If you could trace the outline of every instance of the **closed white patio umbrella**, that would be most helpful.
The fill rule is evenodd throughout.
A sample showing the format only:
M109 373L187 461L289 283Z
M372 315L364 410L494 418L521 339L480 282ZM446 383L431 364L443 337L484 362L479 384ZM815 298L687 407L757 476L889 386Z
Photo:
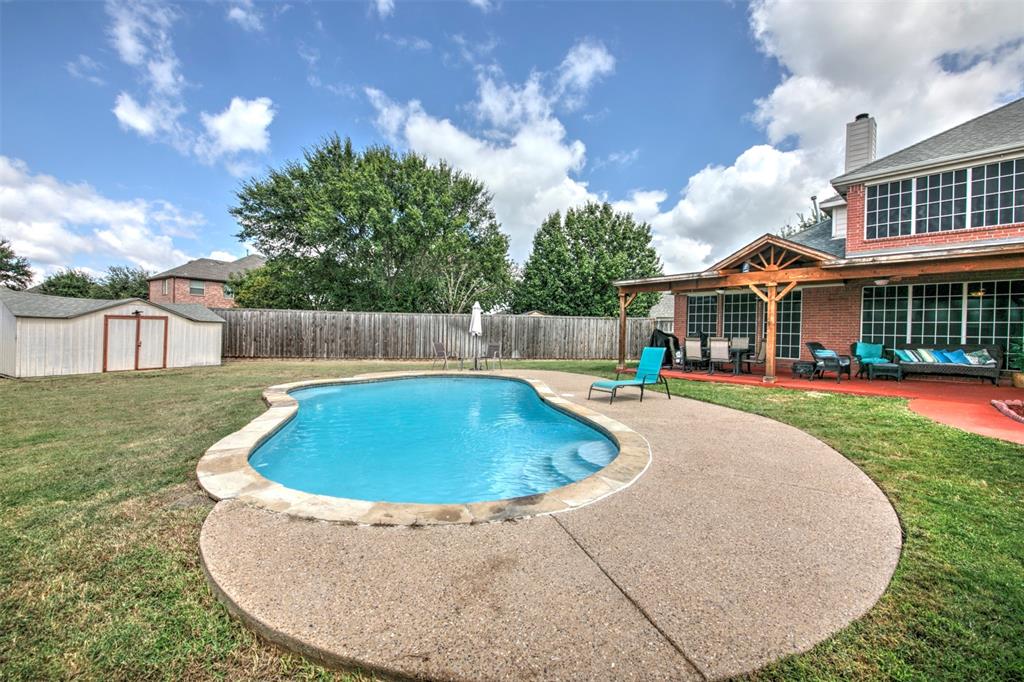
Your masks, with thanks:
M476 347L474 351L474 369L478 369L479 349L479 339L482 335L482 310L478 301L473 305L469 331L470 336L473 337L473 342Z

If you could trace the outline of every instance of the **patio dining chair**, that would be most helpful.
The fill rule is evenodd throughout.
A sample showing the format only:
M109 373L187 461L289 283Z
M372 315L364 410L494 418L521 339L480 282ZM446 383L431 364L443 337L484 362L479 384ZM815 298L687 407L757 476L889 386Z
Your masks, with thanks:
M842 374L846 373L847 379L852 379L851 372L851 357L847 355L841 355L832 350L828 349L822 344L818 342L806 342L806 346L815 362L815 367L810 379L816 376L824 378L825 372L834 372L836 376L836 382L840 384Z
M750 341L749 337L744 336L742 337L734 337L730 338L730 350L739 350L748 351L750 348Z
M685 337L684 342L684 371L693 371L703 366L706 361L705 355L703 351L701 341L699 337Z
M729 338L721 337L712 337L708 339L709 353L708 359L709 369L708 373L713 374L715 369L715 365L721 365L733 362L730 350Z
M447 369L449 360L458 360L460 365L460 369L464 369L464 359L462 356L450 354L447 350L444 342L437 342L433 343L434 353L431 366L432 370L438 362L443 363L442 368Z
M766 343L762 340L758 345L757 351L753 353L748 353L743 356L742 362L746 367L746 373L752 373L752 366L765 366L766 356Z
M491 360L497 360L499 369L503 369L501 353L501 345L497 343L488 343L486 353L482 356L485 366L488 370L490 366L489 364Z
M643 399L645 386L663 383L665 387L667 396L671 399L669 387L667 380L661 373L663 363L666 351L665 347L645 347L642 352L641 357L633 379L619 380L620 372L616 372L616 380L600 380L593 383L588 393L588 401L591 397L593 390L601 391L610 393L610 405L614 400L618 389L629 386L636 386L640 388L640 403Z

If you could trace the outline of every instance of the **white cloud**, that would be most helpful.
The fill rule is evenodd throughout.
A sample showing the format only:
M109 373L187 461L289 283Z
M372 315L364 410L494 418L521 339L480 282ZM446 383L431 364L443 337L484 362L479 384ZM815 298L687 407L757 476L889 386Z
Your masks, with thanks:
M372 0L372 5L379 17L384 18L389 16L394 12L395 0Z
M494 3L490 0L468 0L469 4L470 4L484 12L488 12L494 7Z
M237 174L240 169L252 167L252 161L238 155L265 152L269 145L269 125L275 114L271 100L263 97L250 100L234 97L225 111L215 115L199 113L205 132L199 133L182 120L187 112L183 92L188 85L173 47L171 30L178 17L176 11L158 1L137 3L107 0L107 12L111 20L109 36L122 61L135 68L140 80L146 87L145 98L124 90L118 94L112 111L122 127L147 139L168 144L184 155L194 155L206 163L222 161L230 173ZM240 22L248 30L257 30L260 16L251 0L237 0L228 11L229 19ZM231 11L236 9L247 14L243 17Z
M190 258L174 245L172 236L205 224L202 215L184 212L166 201L114 200L104 197L88 184L65 183L51 176L32 173L24 162L0 155L0 234L9 239L18 254L29 259L38 270L49 272L60 267L74 266L82 256L95 255L140 266L153 271L166 269Z
M935 4L922 2L869 4L789 3L763 0L752 5L750 23L759 47L783 66L786 75L768 96L755 102L751 120L764 129L769 145L757 145L741 153L732 164L708 166L688 180L676 205L650 218L668 270L698 270L759 234L776 230L800 212L810 211L809 195L829 193L828 180L842 172L845 124L861 111L875 114L879 128L879 155L887 154L992 109L1024 93L1024 37L1019 8L1009 3L944 4L938 12ZM696 246L703 249L703 258L695 261Z
M236 255L230 252L221 250L214 250L205 257L210 259L228 262L232 262L239 259L244 256Z
M240 0L230 6L226 16L228 20L233 22L245 30L252 32L259 32L264 30L261 13L255 8L253 0Z
M387 33L382 33L379 37L383 40L392 44L401 49L406 49L414 51L428 51L432 49L432 44L424 38L416 36L397 36Z
M214 115L203 112L200 115L205 131L197 144L197 153L203 158L214 160L224 156L231 156L241 152L265 152L269 145L269 135L268 128L276 113L271 100L265 97L250 100L234 97L226 110Z
M640 151L638 147L628 151L619 151L610 153L609 155L594 162L592 166L594 170L604 167L613 165L622 166L630 166L639 159Z
M86 55L80 54L76 59L66 63L65 68L70 75L76 78L87 81L95 85L102 86L106 84L106 81L98 75L103 69L102 65Z
M582 104L585 94L597 80L612 73L615 67L615 59L602 43L591 40L584 40L577 43L569 52L559 67L558 80L558 92L566 96L566 104L571 108L576 108Z

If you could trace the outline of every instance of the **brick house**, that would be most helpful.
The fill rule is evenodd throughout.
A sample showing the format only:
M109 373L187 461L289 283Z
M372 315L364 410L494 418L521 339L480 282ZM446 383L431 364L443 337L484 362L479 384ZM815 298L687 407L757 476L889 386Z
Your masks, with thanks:
M810 359L804 342L817 341L844 354L856 340L892 347L898 343L1007 345L1024 340L1024 98L880 159L875 158L877 127L874 119L862 113L846 126L845 172L831 181L836 194L820 204L826 219L788 239L766 234L704 271L618 282L621 317L635 292L668 291L675 296L674 324L677 335L747 336L774 347L780 370L796 359ZM774 379L774 361L765 376Z
M149 278L149 300L158 303L196 303L213 308L227 308L235 306L233 295L228 284L230 277L264 265L265 259L258 255L249 255L234 261L222 261L206 258L196 259L156 275Z

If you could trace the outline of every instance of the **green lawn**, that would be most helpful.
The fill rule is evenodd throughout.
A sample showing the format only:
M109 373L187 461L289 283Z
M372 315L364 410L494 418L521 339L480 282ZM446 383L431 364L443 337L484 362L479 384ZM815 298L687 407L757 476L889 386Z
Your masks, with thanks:
M0 382L0 680L81 677L86 679L331 678L335 674L263 643L227 615L208 591L197 556L198 533L211 504L197 491L193 468L205 448L262 412L261 388L288 380L379 371L395 365L348 362L242 362L216 368ZM766 679L1022 679L1024 668L1024 448L947 428L909 412L901 400L673 381L672 392L776 418L821 438L862 467L892 499L907 533L903 556L887 594L863 619L804 655L786 660L756 675ZM608 374L611 362L520 362L517 366Z

